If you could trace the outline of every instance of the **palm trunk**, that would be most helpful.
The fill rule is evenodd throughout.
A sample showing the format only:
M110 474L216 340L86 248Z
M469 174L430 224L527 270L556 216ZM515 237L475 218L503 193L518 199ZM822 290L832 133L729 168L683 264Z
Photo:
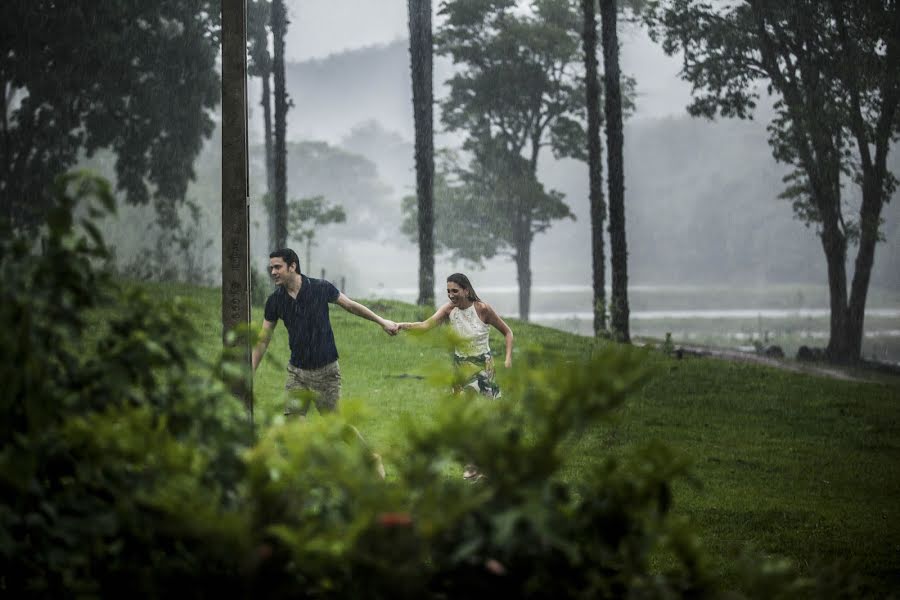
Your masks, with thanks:
M6 208L6 218L11 230L14 226L14 218L13 201L10 186L12 181L11 172L11 148L9 130L9 101L12 95L10 91L11 84L4 82L2 91L0 89L0 99L3 116L2 124L3 128L3 152L2 159L3 177L0 181L0 200Z
M408 9L410 40L411 71L415 132L415 156L418 208L419 282L419 295L417 301L419 305L433 306L435 281L434 274L434 213L433 186L434 164L433 123L432 55L431 0L408 0Z
M287 244L286 134L286 114L288 107L285 85L285 69L284 58L286 27L287 27L286 11L283 0L273 0L272 9L272 27L274 42L273 70L274 74L274 182L274 222L275 226L274 243L275 248L285 248Z
M266 193L269 197L268 201L272 202L274 196L275 182L274 153L272 135L272 117L270 75L262 76L262 93L261 104L263 108L265 161L266 179ZM269 247L273 249L278 248L276 237L276 221L274 213L274 205L267 211L268 217Z
M615 339L625 343L630 343L627 262L627 250L625 224L623 150L624 141L618 42L616 29L617 21L616 0L599 0L604 61L605 102L608 172L609 224L612 276L612 286L610 318L612 332Z
M591 246L593 301L593 330L596 337L606 330L605 260L604 251L603 229L606 208L604 204L602 184L602 154L600 136L600 90L598 74L596 19L594 7L595 0L582 0L583 24L582 38L586 77L587 133L589 185L589 194L591 221Z

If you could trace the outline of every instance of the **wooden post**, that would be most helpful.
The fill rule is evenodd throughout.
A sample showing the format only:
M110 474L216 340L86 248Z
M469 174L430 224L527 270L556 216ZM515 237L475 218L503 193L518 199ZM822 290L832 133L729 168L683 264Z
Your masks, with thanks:
M249 333L250 319L249 212L249 188L247 108L246 0L222 0L222 252L222 310L223 344L234 346L245 367L243 381L236 381L233 386L234 394L245 404L251 428L253 423L251 351ZM235 337L229 335L242 325L245 330Z

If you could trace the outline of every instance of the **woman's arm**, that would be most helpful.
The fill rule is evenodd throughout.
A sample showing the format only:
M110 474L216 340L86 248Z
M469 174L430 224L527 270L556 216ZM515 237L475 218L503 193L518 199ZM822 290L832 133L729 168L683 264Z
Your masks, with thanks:
M483 303L485 307L485 317L484 322L494 327L504 335L505 341L505 359L504 364L506 368L511 367L512 359L512 352L514 337L512 330L492 307L488 303Z
M448 303L439 308L434 314L425 321L415 322L402 322L398 324L400 330L419 330L423 331L431 329L448 317L450 310L452 310L452 304L448 302Z

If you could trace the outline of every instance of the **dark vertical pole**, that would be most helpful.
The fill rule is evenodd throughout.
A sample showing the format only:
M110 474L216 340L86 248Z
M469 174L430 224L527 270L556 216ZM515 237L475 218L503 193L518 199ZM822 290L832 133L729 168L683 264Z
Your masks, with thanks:
M246 407L251 427L253 422L251 351L249 335L239 335L235 338L230 335L236 328L245 327L249 333L250 319L249 216L249 185L247 127L247 87L246 0L222 0L222 272L222 306L223 344L234 346L245 367L243 380L235 382L233 390Z

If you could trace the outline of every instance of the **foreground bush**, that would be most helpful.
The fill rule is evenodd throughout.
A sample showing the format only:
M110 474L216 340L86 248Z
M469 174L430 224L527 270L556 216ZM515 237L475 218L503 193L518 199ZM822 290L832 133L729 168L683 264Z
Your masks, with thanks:
M106 183L83 175L58 181L58 205L39 243L6 234L0 245L0 401L2 440L0 456L0 592L15 597L121 596L159 597L179 593L195 597L472 598L489 597L615 598L726 597L721 575L711 572L701 544L688 525L672 518L672 482L686 472L685 462L660 444L637 449L619 458L597 456L589 476L573 483L561 477L572 442L585 428L599 426L648 376L640 350L611 347L576 365L555 364L545 355L531 353L499 402L447 398L430 421L397 427L397 475L386 482L374 476L368 452L347 436L349 414L270 428L257 443L247 437L242 414L222 378L238 367L224 358L210 365L192 351L194 332L187 307L160 303L139 290L119 290L100 268L108 252L90 219L77 224L72 215L76 202L90 203L89 216L113 205ZM730 580L749 598L830 596L840 591L798 578L790 564L749 558ZM475 486L447 473L448 465L472 461L489 475Z

